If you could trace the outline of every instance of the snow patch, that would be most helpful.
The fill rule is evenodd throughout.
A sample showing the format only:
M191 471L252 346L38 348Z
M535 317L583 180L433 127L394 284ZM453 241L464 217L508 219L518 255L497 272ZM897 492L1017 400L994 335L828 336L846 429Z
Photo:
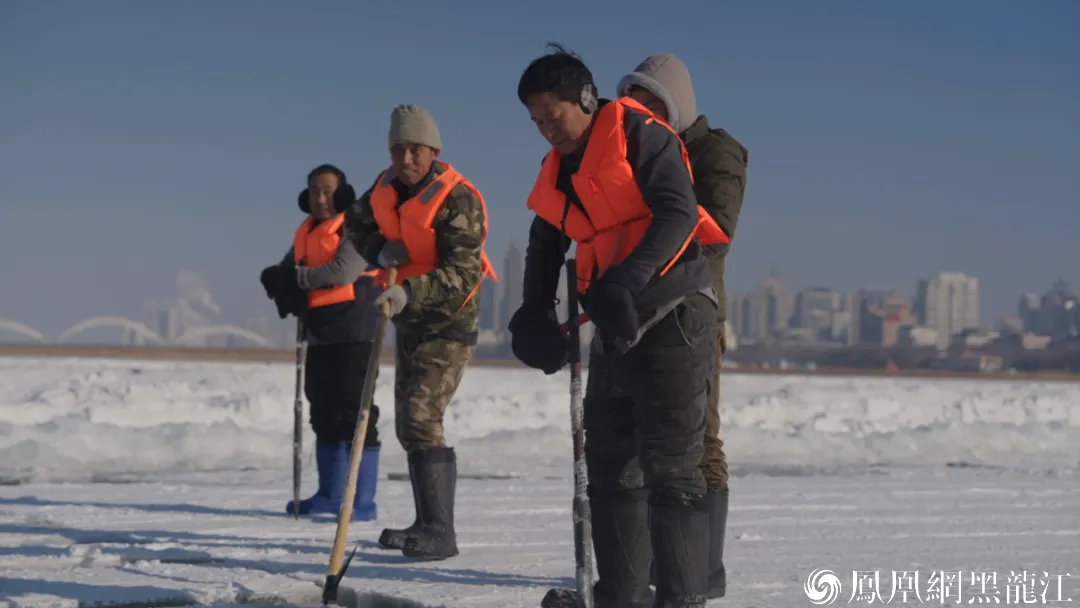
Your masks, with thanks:
M291 365L94 360L0 359L0 478L8 483L76 481L141 481L163 474L290 468L294 370ZM1029 382L728 374L722 378L722 435L733 475L805 475L919 466L1007 467L1039 471L1069 471L1080 467L1080 384ZM571 446L569 434L569 381L566 373L547 376L531 370L471 367L448 410L445 427L449 443L458 448L462 475L499 477L568 475ZM393 367L382 368L374 399L382 411L378 427L384 446L383 471L404 471L404 454L393 438ZM313 433L304 425L305 466L313 466Z

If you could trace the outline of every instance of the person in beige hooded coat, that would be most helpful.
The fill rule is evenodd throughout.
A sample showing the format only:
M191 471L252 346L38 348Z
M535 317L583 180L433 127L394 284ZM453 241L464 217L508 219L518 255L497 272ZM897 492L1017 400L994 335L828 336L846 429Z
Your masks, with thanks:
M724 129L710 127L707 117L698 113L695 94L688 68L682 60L671 54L656 54L647 58L617 84L617 95L631 97L668 122L684 142L690 159L698 204L706 210L729 236L733 238L746 187L748 150ZM710 386L704 457L701 466L709 491L710 525L709 598L720 598L726 594L726 571L722 561L728 505L728 469L722 441L720 437L719 376L726 344L723 327L726 320L726 297L724 289L724 266L730 243L705 246L719 300L719 347L717 351L716 374Z

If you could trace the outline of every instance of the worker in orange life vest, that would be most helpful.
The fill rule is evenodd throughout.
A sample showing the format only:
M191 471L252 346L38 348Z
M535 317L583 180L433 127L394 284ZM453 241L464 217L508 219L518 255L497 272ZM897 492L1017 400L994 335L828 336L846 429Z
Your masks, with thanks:
M474 353L478 337L479 291L484 277L497 278L483 248L487 233L487 215L483 197L477 188L449 164L439 159L442 143L437 125L427 110L415 105L401 105L392 110L388 140L391 164L347 213L347 226L359 252L380 267L381 279L387 281L389 268L397 268L396 278L376 303L389 302L396 334L395 424L398 441L407 454L417 519L407 528L384 530L378 540L383 547L401 550L405 556L426 559L444 559L458 554L453 510L456 487L456 455L453 447L447 446L443 429L443 418Z
M374 282L375 273L353 247L344 227L344 209L355 200L355 192L340 169L328 164L315 168L308 176L308 187L300 193L297 203L306 216L293 235L293 244L281 262L263 270L261 279L268 296L276 301L282 319L290 313L303 319L303 339L307 341L304 392L310 405L310 424L315 434L318 488L314 495L300 502L299 514L338 514L346 483L352 441L362 401L366 368L372 353L378 309L373 302L382 291ZM354 505L353 520L364 521L377 519L376 490L380 448L377 427L379 408L372 404ZM285 511L291 514L294 507L291 501Z
M717 296L702 246L729 240L713 219L697 205L687 152L675 131L632 98L599 99L591 72L579 58L557 46L554 52L532 61L519 80L518 96L550 147L526 204L534 213L526 254L522 305L510 322L514 352L523 362L552 374L566 364L565 348L552 348L561 338L554 309L560 271L570 246L574 243L578 294L597 331L591 347L583 407L591 518L598 577L594 590L597 607L704 607L708 581L706 486L701 470L708 391L717 345ZM655 559L657 574L655 604L649 596L649 569ZM639 542L646 533L652 542Z

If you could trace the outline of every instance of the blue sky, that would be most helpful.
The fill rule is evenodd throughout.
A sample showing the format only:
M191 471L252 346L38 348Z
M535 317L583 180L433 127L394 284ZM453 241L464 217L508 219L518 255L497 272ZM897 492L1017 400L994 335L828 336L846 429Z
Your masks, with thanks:
M390 110L401 102L427 106L440 125L447 160L472 179L485 193L490 216L490 252L499 263L510 241L524 242L530 216L523 203L547 147L514 95L518 76L547 40L558 40L584 56L606 96L623 74L652 52L676 52L692 69L699 110L750 148L749 188L728 267L732 292L754 288L774 265L793 289L812 286L914 289L916 278L955 269L981 278L985 316L1011 312L1021 291L1043 290L1059 275L1080 288L1080 246L1075 235L1080 218L1080 4L1072 0L919 2L783 1L667 3L649 7L623 3L391 2L250 0L165 2L8 0L0 8L0 313L53 334L89 315L120 314L150 321L150 299L169 295L181 268L203 275L230 321L274 313L258 286L258 270L282 256L301 217L294 201L307 171L325 161L340 165L360 191L389 163L386 135Z

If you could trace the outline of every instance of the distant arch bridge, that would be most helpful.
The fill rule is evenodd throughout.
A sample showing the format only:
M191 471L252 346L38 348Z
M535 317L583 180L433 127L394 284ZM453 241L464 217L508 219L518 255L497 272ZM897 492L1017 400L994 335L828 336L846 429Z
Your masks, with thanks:
M55 343L67 343L71 338L89 330L101 328L115 328L129 330L149 343L160 345L192 345L205 338L216 336L234 336L264 347L273 347L270 341L260 334L242 327L226 324L196 326L188 329L182 334L171 340L166 339L149 328L145 323L118 316L99 316L83 320L69 327L52 340L36 329L15 320L0 318L0 333L16 334L42 344Z

